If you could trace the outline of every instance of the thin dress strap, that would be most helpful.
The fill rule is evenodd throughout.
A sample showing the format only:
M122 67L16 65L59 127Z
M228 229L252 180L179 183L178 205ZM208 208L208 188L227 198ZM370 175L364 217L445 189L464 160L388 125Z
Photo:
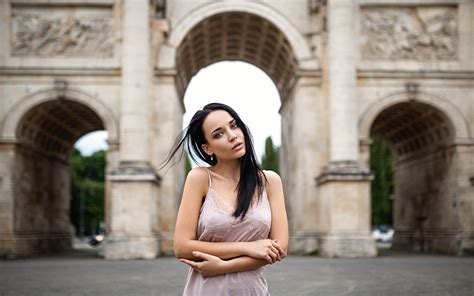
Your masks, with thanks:
M212 188L212 180L210 172L208 168L206 167L204 167L206 170L208 174L209 180L209 187Z

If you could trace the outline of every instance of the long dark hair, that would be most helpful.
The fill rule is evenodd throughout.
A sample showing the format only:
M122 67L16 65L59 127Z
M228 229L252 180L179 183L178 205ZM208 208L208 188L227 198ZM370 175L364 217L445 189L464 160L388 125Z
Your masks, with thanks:
M218 162L215 156L212 161L210 156L202 149L202 145L206 143L203 127L203 123L206 117L212 112L216 110L223 110L229 113L235 120L237 125L242 131L244 136L246 152L240 159L240 178L236 188L238 193L237 198L237 207L233 214L234 217L244 218L250 206L255 189L258 188L258 199L260 200L264 190L266 178L262 170L258 165L256 159L256 154L253 145L253 140L250 131L235 111L230 106L220 103L210 103L205 106L194 114L189 124L181 133L178 137L170 153L160 168L165 167L173 158L177 152L181 149L181 158L184 152L182 147L185 146L191 159L198 164L206 163L212 166Z

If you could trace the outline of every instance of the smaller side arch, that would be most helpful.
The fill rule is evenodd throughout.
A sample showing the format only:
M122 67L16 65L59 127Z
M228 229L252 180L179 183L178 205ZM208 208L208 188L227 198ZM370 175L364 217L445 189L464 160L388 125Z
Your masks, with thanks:
M23 97L8 111L0 127L0 139L8 141L16 141L16 130L21 120L29 110L43 103L58 99L58 92L53 88L48 88ZM81 90L73 88L67 88L64 92L64 97L68 100L74 101L83 104L93 110L102 121L106 130L108 133L108 142L117 142L119 135L119 129L117 117L110 109L101 102L89 94Z
M401 103L405 103L414 101L430 105L438 109L444 113L454 129L456 139L467 139L471 138L471 132L466 118L460 109L452 103L444 99L425 92L416 92L416 98L410 98L409 93L404 91L392 94L380 99L371 105L365 110L361 114L359 118L359 139L362 141L369 139L372 125L379 114L384 110L394 105Z
M213 15L228 12L245 12L259 16L273 23L286 37L292 48L300 68L308 70L313 70L319 67L317 60L312 55L306 40L294 25L278 12L267 5L253 2L231 1L220 2L220 1L203 5L195 10L190 12L185 18L178 21L176 27L172 29L167 44L163 46L159 52L157 64L158 68L165 69L175 69L175 57L177 49L187 34L200 22Z

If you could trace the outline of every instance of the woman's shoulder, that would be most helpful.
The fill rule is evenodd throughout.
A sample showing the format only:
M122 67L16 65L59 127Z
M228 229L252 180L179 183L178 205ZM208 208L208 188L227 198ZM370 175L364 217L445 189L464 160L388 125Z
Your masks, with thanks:
M197 179L199 180L206 179L207 181L208 177L208 173L207 168L203 167L194 167L196 168L192 168L188 173L187 176L188 180L190 178L194 180Z
M267 194L268 198L270 201L274 199L274 197L282 196L283 192L282 182L280 177L279 174L273 171L269 170L262 170L265 175L267 181L265 183L265 187Z
M262 170L264 174L268 184L267 183L267 187L270 186L274 186L282 183L281 178L278 173L275 172L270 170Z
M194 186L207 189L207 185L209 182L209 177L207 169L203 167L195 167L189 171L186 178L186 182L193 185Z

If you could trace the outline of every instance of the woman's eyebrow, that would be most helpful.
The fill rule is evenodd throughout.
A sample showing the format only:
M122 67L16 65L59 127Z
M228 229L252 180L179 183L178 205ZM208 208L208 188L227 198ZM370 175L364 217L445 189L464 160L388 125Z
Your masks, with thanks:
M219 127L217 128L211 132L211 134L222 129L223 128Z
M222 127L219 127L215 129L211 132L211 134L222 129ZM233 119L229 121L229 125L235 122L237 120Z

